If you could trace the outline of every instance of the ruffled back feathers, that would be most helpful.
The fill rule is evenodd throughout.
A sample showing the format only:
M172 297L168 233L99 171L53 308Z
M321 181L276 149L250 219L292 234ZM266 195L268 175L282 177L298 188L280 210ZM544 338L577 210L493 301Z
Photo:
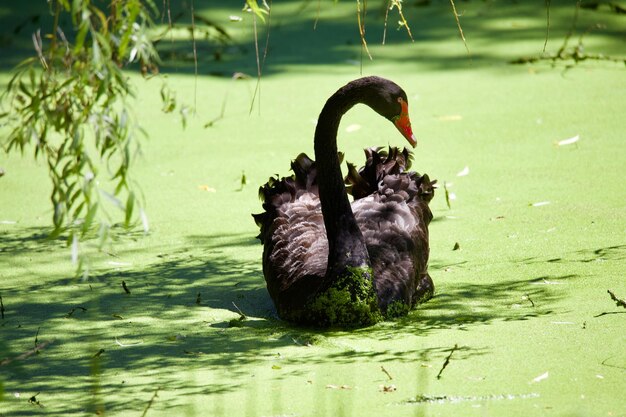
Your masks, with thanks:
M365 148L366 162L358 171L353 164L348 164L348 174L345 179L348 192L353 196L353 211L366 241L371 260L379 306L384 315L394 305L402 305L402 312L431 297L434 289L427 272L428 256L428 225L433 217L428 205L434 195L434 183L429 177L409 170L412 160L411 151L391 147L387 150L379 148ZM290 163L293 175L281 178L273 177L259 189L264 211L253 216L260 229L258 237L264 245L264 273L268 288L281 317L293 316L293 311L301 307L316 294L327 267L328 246L319 199L316 163L303 153Z

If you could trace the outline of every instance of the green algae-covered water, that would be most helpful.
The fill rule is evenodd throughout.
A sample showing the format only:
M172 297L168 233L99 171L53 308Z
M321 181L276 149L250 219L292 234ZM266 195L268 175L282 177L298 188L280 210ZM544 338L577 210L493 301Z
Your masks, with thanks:
M159 82L131 75L137 90L135 114L150 135L133 169L146 197L150 228L148 236L132 235L93 255L89 280L74 279L69 248L44 238L51 216L45 163L16 155L0 157L0 293L5 310L0 323L0 416L58 415L183 416L626 416L626 311L610 299L607 289L626 299L626 224L624 123L626 75L623 64L600 61L506 64L519 57L542 54L546 13L539 5L471 1L457 4L470 52L468 57L447 2L417 8L406 2L404 10L416 41L412 43L390 18L385 47L380 45L384 14L370 4L367 35L374 61L363 60L362 75L378 74L398 82L408 94L413 129L418 139L413 168L439 180L440 187L432 203L430 271L437 295L404 318L350 331L318 331L289 325L277 319L263 281L258 233L250 213L260 211L256 188L274 174L288 175L289 161L302 151L311 154L314 123L325 99L344 83L361 75L358 31L352 2L323 4L315 30L316 7L297 2L274 3L269 50L257 108L249 114L255 80L230 80L231 72L256 73L249 19L238 4L217 9L196 1L196 12L220 22L233 34L235 44L220 61L210 61L211 49L202 50L197 80L189 63L166 61L168 84L181 100L198 107L184 131L177 116L160 113ZM393 126L361 105L346 115L340 127L339 146L350 162L361 163L364 146L404 145ZM608 10L580 10L579 28L601 22L605 26L584 37L586 52L625 55L617 34L624 20ZM570 25L573 7L553 1L548 51L557 52ZM229 15L243 15L243 22L230 22ZM11 76L6 68L1 75L3 84Z

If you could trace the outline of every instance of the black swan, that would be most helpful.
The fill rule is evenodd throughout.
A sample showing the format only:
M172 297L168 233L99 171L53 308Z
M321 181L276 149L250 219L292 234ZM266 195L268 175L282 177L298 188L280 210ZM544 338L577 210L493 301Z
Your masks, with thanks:
M395 83L380 77L364 77L348 83L329 98L319 116L314 139L315 162L302 153L291 164L294 175L284 178L272 177L259 191L265 212L253 216L260 229L259 238L264 245L263 270L269 293L281 318L295 323L318 326L358 327L372 324L385 318L406 314L412 307L432 297L435 288L427 271L429 251L428 225L432 217L428 204L433 197L434 185L427 176L408 171L412 155L405 149L390 148L388 152L374 148L366 149L366 165L359 170L349 163L349 173L344 181L340 168L342 155L338 154L336 140L338 127L343 114L357 103L364 103L393 123L414 148L416 143L410 125L407 94ZM347 187L355 200L350 204Z

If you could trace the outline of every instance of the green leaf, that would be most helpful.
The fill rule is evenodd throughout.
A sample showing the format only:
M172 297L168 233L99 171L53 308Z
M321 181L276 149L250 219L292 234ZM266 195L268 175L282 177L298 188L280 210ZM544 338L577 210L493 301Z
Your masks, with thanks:
M70 207L71 208L81 192L81 189L75 190L77 191L72 194L72 193L74 189L77 185L77 182L72 182L74 183L70 183L67 189L66 194L71 197L69 197L68 202L68 207Z
M91 225L92 224L98 210L98 204L96 203L90 206L88 210L87 214L84 219L84 222L82 226L82 233L83 237L89 230Z
M42 31L50 34L41 46L42 50L18 64L15 68L1 98L11 109L0 114L0 120L6 133L0 141L5 152L24 152L27 146L33 146L35 158L42 157L45 162L52 187L50 198L52 208L53 238L69 231L68 246L72 246L72 258L82 268L84 255L77 252L81 240L91 230L99 214L100 195L93 195L100 191L92 180L100 166L115 167L116 194L101 193L124 213L125 224L129 226L138 205L142 222L145 216L135 193L129 186L130 166L137 146L134 134L144 131L133 122L129 99L134 93L127 75L119 64L125 61L131 48L136 49L139 58L147 65L158 64L158 56L148 31L153 23L150 13L158 14L158 7L154 0L136 0L105 2L97 2L90 0L56 0L48 1L53 19L48 19ZM101 223L99 237L105 240L110 239L108 225ZM71 46L63 36L60 21L66 33L73 33ZM46 57L48 67L41 71L40 54ZM116 196L125 191L127 197L124 205ZM86 132L91 127L93 135ZM147 231L147 219L143 228Z
M27 85L22 81L20 79L19 84L19 89L22 93L28 97L31 97L32 95L31 91L29 90L28 89Z
M73 213L73 218L79 218L85 206L85 201L81 201L76 208Z
M129 228L132 218L133 210L135 202L135 196L133 192L129 192L129 193L125 209L125 226Z
M246 3L250 10L259 18L264 22L265 22L264 12L267 15L267 11L260 8L257 2L257 0L246 0Z
M132 34L133 25L126 25L126 30L123 32L118 49L119 57L126 60L126 53ZM141 6L136 3L131 5L131 11L128 15L127 18L135 22L139 14Z
M67 178L73 170L74 168L73 163L74 161L73 160L69 160L65 165L62 170L62 174L60 175L64 178ZM61 155L59 155L59 158L61 158Z
M89 20L83 20L80 25L78 32L76 36L74 48L73 52L76 56L80 53L83 48L85 39L89 29Z

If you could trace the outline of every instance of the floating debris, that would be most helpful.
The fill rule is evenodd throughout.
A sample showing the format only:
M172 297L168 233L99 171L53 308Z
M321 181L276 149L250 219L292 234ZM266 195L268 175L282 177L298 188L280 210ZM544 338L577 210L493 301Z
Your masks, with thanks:
M205 191L215 193L216 191L216 189L207 185L199 185L198 188L199 189L203 191Z
M608 293L613 301L615 301L617 306L620 306L626 308L626 299L621 299L616 296L611 290L607 290Z
M467 176L468 175L470 171L468 166L465 166L465 168L459 172L458 172L456 176L459 177Z
M393 380L393 378L389 372L384 368L385 367L381 365L381 371L386 374L386 376L390 379L388 380Z
M419 395L404 402L403 404L421 404L425 403L434 404L444 404L468 402L480 402L485 401L506 400L529 399L535 399L541 396L537 393L530 393L528 394L498 394L482 396L447 396L445 395L441 396Z
M28 403L34 405L36 405L42 408L44 407L43 404L41 404L39 400L36 399L36 397L41 393L38 393L29 398Z
M449 192L447 183L444 180L444 187L445 199L448 209L452 208L451 207L451 203L450 192Z
M107 264L112 266L119 267L131 266L132 264L133 263L126 262L108 261Z
M126 347L140 345L144 343L143 340L140 340L136 342L128 343L124 343L119 341L117 337L115 337L115 343L121 347Z
M73 308L67 313L65 317L68 318L72 317L75 311L77 310L81 310L84 312L88 311L87 310L87 308L80 306L76 306L78 307ZM0 303L1 301L1 296L0 298Z
M459 121L463 119L464 118L460 115L442 115L437 117L437 119L440 121Z
M565 146L573 144L579 141L580 138L579 135L577 135L573 137L567 139L561 140L557 142L557 146Z
M436 377L437 379L441 379L441 376L444 370L448 365L450 362L450 357L451 359L453 353L458 349L458 345L456 343L452 349L451 349L449 354L446 358L442 366L442 367Z
M549 377L549 373L547 370L546 372L534 378L531 382L532 383L537 383L542 381L548 378Z

